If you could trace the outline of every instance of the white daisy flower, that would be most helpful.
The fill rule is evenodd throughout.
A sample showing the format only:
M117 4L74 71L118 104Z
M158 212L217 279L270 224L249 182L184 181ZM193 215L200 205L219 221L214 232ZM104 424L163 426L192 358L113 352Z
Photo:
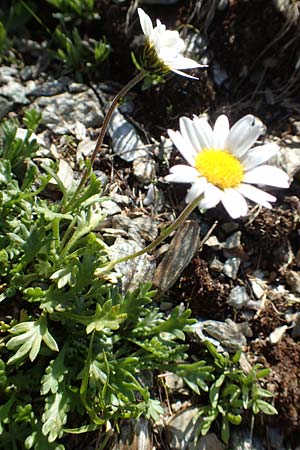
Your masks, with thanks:
M148 46L148 60L150 54L150 64L148 63L151 72L154 69L159 69L163 72L166 72L170 70L178 74L191 78L198 79L188 75L181 71L181 69L189 69L203 67L195 61L189 58L182 56L182 53L185 47L184 41L180 37L178 31L167 30L165 25L161 23L158 18L156 27L153 27L150 17L140 8L138 8L138 12L141 26L143 32L146 37Z
M190 202L202 195L199 206L202 210L214 207L221 201L230 216L234 219L247 214L248 206L245 198L265 207L271 208L270 202L277 201L275 197L252 185L253 184L272 186L282 188L289 188L289 179L287 174L282 170L273 166L263 164L278 152L279 148L277 144L271 143L251 148L264 129L262 122L257 118L248 114L241 119L230 129L228 119L224 114L217 119L213 130L205 119L194 116L193 120L186 117L180 118L180 131L168 130L169 136L182 155L190 165L177 165L172 167L166 180L170 182L187 183L193 184L186 195L186 202Z

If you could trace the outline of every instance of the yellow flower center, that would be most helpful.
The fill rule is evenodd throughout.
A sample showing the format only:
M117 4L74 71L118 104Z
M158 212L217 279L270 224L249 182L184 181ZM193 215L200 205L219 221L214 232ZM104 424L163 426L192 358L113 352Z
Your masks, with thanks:
M242 181L244 172L242 165L238 159L227 151L212 148L210 149L205 149L196 156L195 163L195 167L199 172L203 176L211 183L222 189L237 187Z

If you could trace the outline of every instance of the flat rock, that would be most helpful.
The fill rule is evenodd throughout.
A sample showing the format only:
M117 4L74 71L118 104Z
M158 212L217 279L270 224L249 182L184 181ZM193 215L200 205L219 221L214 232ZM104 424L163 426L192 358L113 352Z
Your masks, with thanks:
M173 285L190 262L198 248L200 236L200 227L196 221L186 220L176 232L173 238L168 250L156 270L154 276L153 283L160 291L165 292Z
M128 122L120 111L117 109L113 112L111 120L108 127L108 132L111 138L112 142L112 148L114 153L122 159L128 162L132 161L139 157L144 157L148 155L148 151L145 146L132 124Z
M72 94L67 92L49 97L45 96L37 98L33 103L33 107L43 113L43 121L46 126L58 134L63 134L75 131L76 121L81 123L86 127L98 128L104 118L97 98L92 89L85 90L87 91Z
M192 326L194 333L195 338L201 342L203 342L209 338L215 344L215 342L219 342L220 344L218 351L223 351L224 349L230 352L234 352L240 349L243 349L247 342L245 337L236 323L229 319L226 319L226 321L222 322L211 320L198 321L197 323Z
M49 81L45 82L41 85L37 86L29 92L29 95L36 97L45 96L51 96L59 94L66 92L67 88L65 84L58 80L52 80L54 81Z
M171 450L185 450L189 449L191 444L193 440L194 430L194 425L193 421L198 411L198 407L191 407L179 412L179 413L172 417L168 423L165 428L167 441Z
M136 289L141 283L145 283L147 281L152 281L153 274L155 269L155 262L149 258L149 255L143 253L143 255L119 264L116 267L116 271L123 275L120 281L123 292ZM111 258L113 260L133 254L143 249L144 248L132 240L127 240L121 237L118 237L115 242L110 248Z

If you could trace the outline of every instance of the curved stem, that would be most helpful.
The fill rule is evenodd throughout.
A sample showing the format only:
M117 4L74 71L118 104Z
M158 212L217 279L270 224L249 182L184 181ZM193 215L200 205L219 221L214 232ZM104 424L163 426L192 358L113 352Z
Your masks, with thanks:
M161 233L153 242L144 248L134 253L112 261L106 266L102 268L95 271L95 275L98 276L103 273L107 273L111 271L117 264L133 259L146 253L152 250L158 245L168 236L174 231L186 220L189 215L197 206L199 202L203 195L200 195L190 203L186 207L181 213L175 221L164 230Z
M92 155L90 159L90 166L91 168L96 158L98 152L101 150L103 142L111 116L121 98L125 96L132 88L146 76L146 72L140 72L122 88L114 98L104 118L102 125L96 144L95 148ZM75 201L78 194L84 185L89 174L91 169L85 169L78 186L76 190L72 196L68 204L63 208L65 213Z

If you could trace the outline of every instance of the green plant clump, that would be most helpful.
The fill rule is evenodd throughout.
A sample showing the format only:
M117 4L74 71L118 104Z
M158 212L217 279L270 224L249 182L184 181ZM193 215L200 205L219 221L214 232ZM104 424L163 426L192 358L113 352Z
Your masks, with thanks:
M17 138L18 121L6 120L1 124L0 172L0 328L1 332L0 385L0 433L1 447L7 450L21 448L42 450L63 449L69 433L83 433L96 430L105 433L103 425L109 422L116 427L120 420L144 416L155 421L165 410L155 396L155 390L143 383L143 372L150 370L157 372L170 371L181 377L187 385L197 394L196 399L199 404L198 434L205 434L213 422L221 416L222 438L228 442L229 422L239 424L243 410L251 408L255 412L275 413L275 409L262 399L271 395L257 385L256 380L266 375L267 371L254 369L246 376L238 365L238 355L231 361L228 356L218 354L212 346L208 344L209 353L202 353L205 357L193 363L189 363L190 350L185 338L194 322L188 310L182 310L175 306L167 318L153 302L154 292L148 282L134 291L121 294L117 286L111 283L108 278L98 278L93 274L108 263L108 249L98 232L105 217L101 207L104 198L99 181L92 172L87 186L69 209L65 208L74 191L67 191L57 174L56 164L37 166L34 156L39 148L34 134L41 120L40 114L32 110L26 112L23 122L27 129L25 139ZM47 198L47 188L50 181L56 183L62 193L60 199L55 202Z
M40 120L33 110L24 122L30 127L24 140L16 138L18 124L14 121L7 121L2 124L1 132L3 144L1 149L0 170L1 195L0 208L1 227L0 244L1 290L0 294L1 328L1 384L0 431L3 448L18 448L25 441L25 448L47 449L64 448L60 441L66 430L70 432L97 428L109 420L115 423L122 418L138 417L142 414L155 418L163 409L138 379L144 370L162 368L168 363L185 357L184 331L192 322L189 311L180 312L176 307L166 320L158 308L152 305L153 292L148 284L122 296L110 282L94 277L95 270L107 262L107 247L93 229L100 227L104 217L100 203L106 198L101 195L99 181L92 174L89 184L71 210L63 214L61 210L70 196L57 176L55 165L38 168L29 154L37 150L36 140L32 139L33 119ZM46 199L46 189L50 179L56 181L61 190L61 200L55 203ZM17 177L22 173L22 182Z

